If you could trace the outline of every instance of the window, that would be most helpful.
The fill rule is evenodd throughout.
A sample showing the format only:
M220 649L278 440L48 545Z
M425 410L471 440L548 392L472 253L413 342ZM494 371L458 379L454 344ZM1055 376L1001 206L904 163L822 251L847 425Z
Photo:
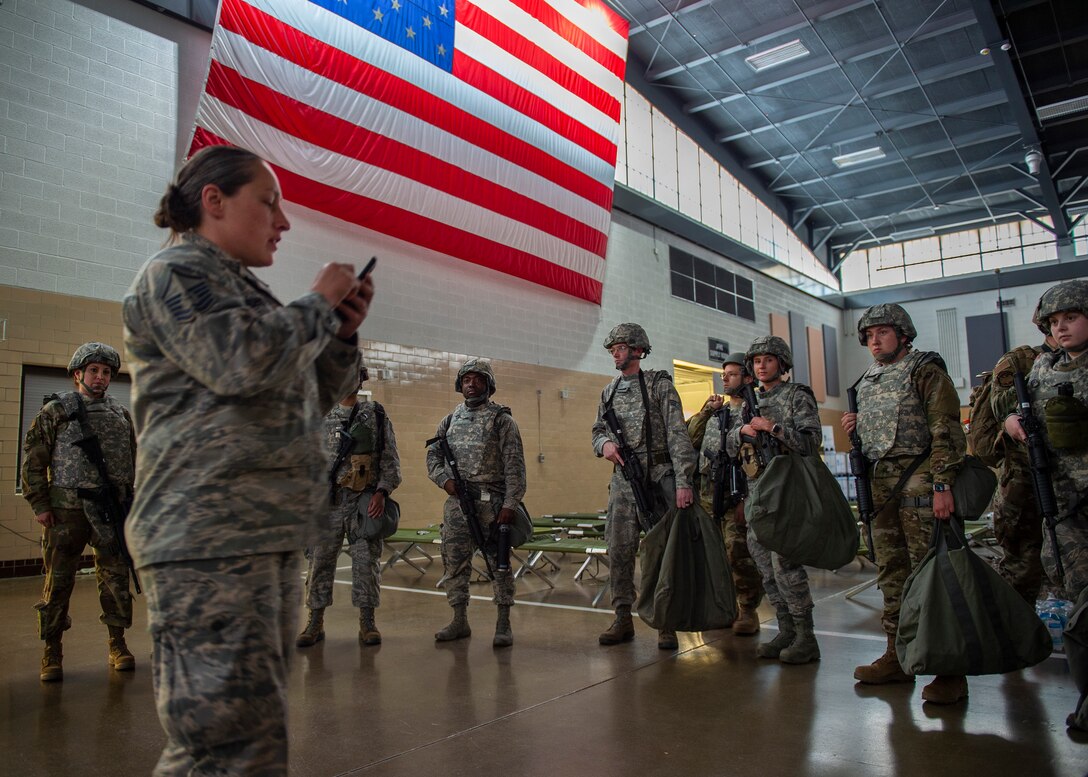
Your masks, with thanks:
M752 281L674 247L670 247L670 278L672 295L732 315L755 322L754 289Z

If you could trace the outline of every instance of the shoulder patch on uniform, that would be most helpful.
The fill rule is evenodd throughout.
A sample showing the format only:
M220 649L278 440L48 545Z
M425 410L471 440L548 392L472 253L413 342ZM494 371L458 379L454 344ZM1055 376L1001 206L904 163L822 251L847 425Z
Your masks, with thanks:
M188 323L195 319L196 315L209 309L212 305L214 298L205 277L186 268L171 266L169 279L160 293L160 297L174 319L179 323Z

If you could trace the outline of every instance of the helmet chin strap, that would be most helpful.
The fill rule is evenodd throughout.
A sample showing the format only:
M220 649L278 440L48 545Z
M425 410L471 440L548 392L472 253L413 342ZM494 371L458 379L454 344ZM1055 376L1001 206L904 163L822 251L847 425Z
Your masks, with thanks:
M103 389L100 391L93 389L89 386L80 378L78 382L86 391L91 397L99 398L105 395L107 389Z

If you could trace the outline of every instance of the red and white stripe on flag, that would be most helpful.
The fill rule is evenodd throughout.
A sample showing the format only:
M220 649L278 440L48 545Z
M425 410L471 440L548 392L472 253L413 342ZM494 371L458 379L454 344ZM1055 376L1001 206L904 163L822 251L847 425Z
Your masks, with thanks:
M598 0L223 0L213 36L209 74L198 108L192 149L223 142L252 149L276 167L286 199L427 249L507 273L600 304L612 200L627 42L627 23Z

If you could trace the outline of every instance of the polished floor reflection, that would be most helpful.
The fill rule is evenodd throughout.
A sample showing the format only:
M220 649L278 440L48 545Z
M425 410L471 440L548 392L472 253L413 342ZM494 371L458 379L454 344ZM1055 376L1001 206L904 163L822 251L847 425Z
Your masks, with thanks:
M1013 675L971 678L969 702L948 709L922 705L918 686L863 687L852 681L853 666L874 659L884 647L878 624L880 596L874 587L847 601L842 592L873 576L870 569L812 574L816 621L823 659L800 668L755 658L755 645L773 630L751 639L720 632L681 634L679 651L658 651L653 633L639 623L635 642L607 648L598 646L595 636L611 622L608 610L590 606L600 583L572 581L578 565L568 561L551 576L556 589L531 576L521 582L512 618L516 645L506 650L491 648L495 608L483 597L468 609L474 636L456 643L435 644L431 635L448 621L450 610L435 587L441 564L423 563L424 575L403 563L386 572L378 622L385 640L379 648L360 648L348 584L336 587L336 604L326 612L326 641L298 652L291 684L291 774L310 777L352 774L401 775L708 775L961 776L974 769L988 777L1080 777L1088 772L1088 740L1068 734L1063 721L1076 702L1066 662L1060 656ZM163 742L152 699L144 612L139 605L130 643L138 663L135 673L116 673L106 667L106 629L98 624L94 576L80 576L73 601L73 628L65 636L64 682L44 685L37 680L40 651L33 608L41 581L24 579L0 581L0 611L7 626L0 637L0 675L3 685L0 774L16 776L103 774L121 777L150 774ZM474 583L474 594L488 598L488 586ZM337 580L348 581L348 569L340 569Z

